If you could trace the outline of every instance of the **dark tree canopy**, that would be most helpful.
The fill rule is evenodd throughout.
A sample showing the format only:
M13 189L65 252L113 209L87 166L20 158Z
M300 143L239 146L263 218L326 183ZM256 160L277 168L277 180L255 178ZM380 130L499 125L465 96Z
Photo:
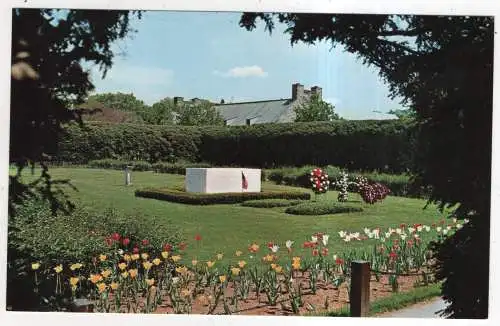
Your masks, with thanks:
M89 72L82 68L82 63L98 64L104 74L112 66L114 55L110 47L114 41L124 38L132 31L129 22L130 16L136 14L140 16L140 12L97 10L14 9L12 13L12 53L10 147L10 163L18 166L18 175L10 177L9 209L13 214L15 204L29 197L38 196L50 200L53 209L64 208L64 200L56 198L63 193L54 189L57 185L52 182L45 166L48 154L56 151L54 147L62 133L61 125L69 121L80 120L78 111L69 109L73 105L82 103L93 86L89 78ZM41 164L43 172L40 178L36 183L29 185L21 183L19 173L24 167Z
M493 52L494 22L493 17L460 16L372 15L337 14L256 13L246 13L241 16L240 25L250 31L256 27L256 21L260 19L264 22L268 31L273 31L276 23L284 24L292 45L298 42L313 44L319 41L328 41L334 45L342 45L345 50L358 56L364 63L378 68L380 77L389 85L391 97L402 97L402 103L416 113L418 134L418 148L415 163L416 177L421 183L432 187L430 202L437 202L441 207L458 204L457 215L471 218L471 224L438 248L437 259L438 277L446 280L443 287L443 296L452 302L447 311L453 317L485 318L488 314L489 226L490 204L493 79ZM470 263L473 258L475 269L471 270Z

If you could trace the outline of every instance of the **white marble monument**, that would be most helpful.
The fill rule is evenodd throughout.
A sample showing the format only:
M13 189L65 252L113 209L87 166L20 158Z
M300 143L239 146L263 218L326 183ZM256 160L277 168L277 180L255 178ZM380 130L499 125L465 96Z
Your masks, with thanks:
M223 193L246 192L261 192L261 169L232 168L186 168L185 183L186 192L205 193Z

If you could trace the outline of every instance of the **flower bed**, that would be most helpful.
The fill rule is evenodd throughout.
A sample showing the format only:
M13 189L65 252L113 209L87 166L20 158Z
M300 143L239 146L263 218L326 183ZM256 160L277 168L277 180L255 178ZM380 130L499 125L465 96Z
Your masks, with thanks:
M320 232L313 235L301 245L308 250L306 254L298 255L294 241L288 240L283 244L271 243L264 244L250 243L245 251L237 250L233 253L214 253L214 257L207 261L199 261L196 256L185 257L186 243L182 242L175 246L166 243L162 248L153 248L147 240L143 240L140 248L116 233L106 238L110 252L95 255L90 263L47 265L42 262L32 262L32 276L36 288L52 284L56 296L67 296L71 299L79 297L89 297L94 303L94 312L192 313L213 314L271 314L276 315L301 314L341 307L348 303L351 261L361 259L369 261L372 271L370 300L388 296L395 292L406 291L420 285L426 285L433 281L430 270L432 261L427 245L431 241L440 240L460 230L467 221L461 222L454 220L452 224L445 225L444 221L432 226L416 224L410 226L404 225L386 230L365 228L362 232L339 231L338 235L346 242L370 240L374 242L370 249L353 250L335 253L329 251L329 235ZM199 249L202 236L196 234L194 244ZM228 263L223 260L234 255L237 263Z
M156 189L152 188L147 188L149 189L138 190L134 193L138 197L150 198L186 204L200 205L221 204L230 204L239 203L250 200L273 199L307 200L311 199L309 193L294 192L266 191L256 193L251 192L210 194L200 193L188 193L183 191L165 188L160 188Z

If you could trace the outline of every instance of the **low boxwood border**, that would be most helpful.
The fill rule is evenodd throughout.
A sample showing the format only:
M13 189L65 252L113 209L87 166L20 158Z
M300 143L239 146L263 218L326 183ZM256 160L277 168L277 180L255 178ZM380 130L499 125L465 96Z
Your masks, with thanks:
M441 282L429 285L415 288L409 291L396 293L390 296L378 299L374 301L370 304L370 309L369 316L376 317L381 314L402 309L421 302L423 302L441 296ZM312 313L309 315L319 316L342 317L350 317L350 311L349 306L345 306L339 309L331 311L318 313Z
M355 205L346 203L324 202L306 202L294 206L288 207L285 211L285 213L295 215L321 215L334 214L349 213L362 212L363 208Z
M299 204L303 202L300 200L278 199L263 199L261 200L251 200L243 202L241 205L247 207L260 208L264 208L285 207L294 206Z
M225 193L215 194L193 193L188 193L183 191L166 188L145 188L147 189L136 190L135 195L137 197L149 198L186 204L199 205L224 204L230 204L239 203L250 200L273 199L307 200L309 200L311 195L308 193L292 192L265 191L257 193L246 192L238 193Z

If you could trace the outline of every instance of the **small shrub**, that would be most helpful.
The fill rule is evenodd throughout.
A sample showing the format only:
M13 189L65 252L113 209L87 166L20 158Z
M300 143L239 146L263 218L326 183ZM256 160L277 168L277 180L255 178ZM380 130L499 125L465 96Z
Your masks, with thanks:
M355 205L343 203L321 202L312 202L308 203L303 203L295 206L289 207L284 211L288 214L299 215L322 215L333 214L348 213L359 212L363 211L363 208Z
M291 199L310 200L310 193L292 192L266 191L257 193L246 192L236 193L217 193L213 194L199 193L189 193L177 190L165 188L154 189L153 187L148 189L138 190L134 193L138 197L150 198L186 204L200 205L221 204L230 204L239 203L250 200L273 199Z
M267 199L263 200L252 200L246 201L241 204L242 206L260 208L286 207L297 205L301 203L303 201L298 200L276 199Z

